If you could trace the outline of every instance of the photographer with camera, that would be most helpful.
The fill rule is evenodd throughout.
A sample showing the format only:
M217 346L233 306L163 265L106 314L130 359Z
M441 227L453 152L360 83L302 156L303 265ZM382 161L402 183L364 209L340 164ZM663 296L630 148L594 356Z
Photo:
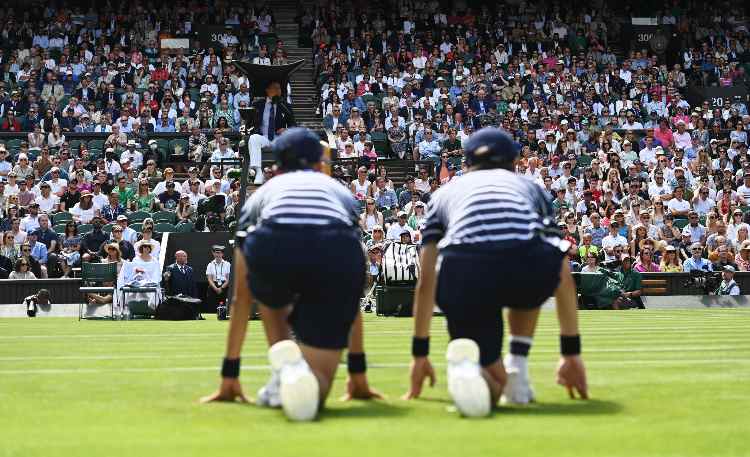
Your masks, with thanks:
M736 269L730 265L725 265L722 270L722 280L718 288L715 293L717 295L727 295L736 296L740 295L740 288L738 284L733 280Z
M223 259L225 246L215 245L211 248L214 259L207 265L206 274L208 285L206 296L206 305L212 312L221 303L226 301L232 264Z

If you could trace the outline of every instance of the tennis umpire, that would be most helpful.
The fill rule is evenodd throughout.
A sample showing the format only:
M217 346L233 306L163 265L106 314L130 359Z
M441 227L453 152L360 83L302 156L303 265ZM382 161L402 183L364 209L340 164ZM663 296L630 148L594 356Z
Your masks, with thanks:
M381 396L368 387L359 301L365 282L365 257L358 230L359 205L350 193L335 180L320 172L323 147L317 136L303 128L291 128L276 138L270 145L281 174L266 183L253 194L243 209L239 225L248 229L246 238L235 254L236 280L226 354L222 369L222 382L218 391L202 400L246 401L238 380L241 348L245 336L251 301L260 302L261 317L270 348L268 354L272 370L271 380L259 391L257 403L264 406L281 407L291 420L313 420L328 395L343 349L349 346L347 394L349 398L372 398ZM291 329L297 341L291 341Z
M435 302L445 312L451 341L447 348L448 372L448 389L458 410L465 416L485 416L498 401L508 378L501 356L503 331L502 308L509 307L518 327L535 327L540 306L551 295L555 295L560 329L561 357L557 372L557 382L567 388L572 398L576 390L582 398L587 398L585 369L581 358L575 287L560 238L554 230L553 211L548 197L539 185L512 172L520 148L505 131L495 128L484 128L468 139L464 150L470 173L435 192L429 203L422 233L421 270L414 303L415 329L412 346L411 387L405 398L419 397L426 376L434 386L435 374L428 358L430 322Z

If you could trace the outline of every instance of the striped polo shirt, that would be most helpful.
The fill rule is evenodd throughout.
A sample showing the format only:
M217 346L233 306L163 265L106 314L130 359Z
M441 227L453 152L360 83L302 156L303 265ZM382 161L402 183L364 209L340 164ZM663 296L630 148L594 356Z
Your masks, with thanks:
M547 220L547 225L554 222L553 211L549 197L544 190L530 179L502 169L473 171L437 190L430 199L422 232L423 243L437 242L440 249L450 246L469 245L484 243L500 247L509 246L538 237L559 246L559 238L552 236L542 236L541 232L545 225L545 215L551 215Z
M360 210L359 205L349 190L332 178L322 173L311 171L294 171L277 176L265 183L252 195L243 208L239 226L243 228L270 223L288 225L313 226L343 226L356 227Z

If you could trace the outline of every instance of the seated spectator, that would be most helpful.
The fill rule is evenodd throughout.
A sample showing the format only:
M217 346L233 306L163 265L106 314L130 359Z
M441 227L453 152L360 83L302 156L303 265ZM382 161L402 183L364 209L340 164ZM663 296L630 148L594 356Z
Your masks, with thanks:
M140 247L145 244L150 247L150 255L159 260L161 251L161 246L160 242L153 238L154 232L152 226L145 226L142 231L141 235L141 239L134 244L134 248L136 252L140 252Z
M109 193L109 200L107 204L101 209L100 214L107 223L116 221L117 217L126 213L126 209L120 202L120 192L114 190Z
M8 279L37 279L33 272L30 271L30 264L27 259L22 257L16 260L14 270L10 274Z
M411 236L411 229L408 225L408 214L404 211L400 211L397 216L397 222L392 224L389 229L386 237L388 240L399 241L403 233L407 233Z
M616 260L617 247L621 248L620 253L629 248L627 239L620 234L620 224L616 221L611 221L609 228L609 234L602 239L602 247L605 253L605 260L608 261Z
M710 261L704 258L703 257L703 248L700 243L693 243L690 247L691 257L683 262L683 271L688 273L695 270L706 271L713 271L713 267Z
M196 207L192 204L190 195L186 193L180 195L180 199L179 203L175 209L176 217L178 222L189 222L193 220L195 215Z
M365 232L371 232L375 226L383 226L384 224L383 215L377 208L375 200L371 198L366 198L365 210L360 217L360 227Z
M111 238L108 242L103 243L99 253L100 257L105 258L108 252L109 246L113 245L117 245L120 257L128 261L132 261L135 256L135 249L132 243L124 238L124 229L119 224L112 227Z
M669 245L666 247L659 266L660 271L670 273L679 272L683 272L682 266L679 259L677 255L677 251L675 246Z
M180 193L175 190L177 184L173 181L168 181L166 184L166 188L164 192L158 194L157 199L158 197L159 206L161 210L168 210L173 211L177 207L180 202Z
M593 252L589 251L586 255L581 257L584 262L586 263L580 270L581 273L599 273L598 259L597 255Z
M37 240L37 232L29 232L26 243L30 249L29 254L32 258L38 262L40 267L40 272L39 279L46 279L48 276L47 266L48 258L48 250L45 244Z
M734 261L732 253L726 245L721 245L716 248L715 255L717 257L716 261L712 263L712 271L721 271L726 266L732 266L737 272L739 269L738 265Z
M641 309L645 309L641 296L642 295L641 276L640 272L632 268L633 264L633 257L623 257L619 273L620 273L620 282L622 290L621 296L612 304L615 309L636 307Z
M644 248L640 252L633 268L634 270L642 273L647 272L658 272L662 271L659 265L654 262L651 249Z

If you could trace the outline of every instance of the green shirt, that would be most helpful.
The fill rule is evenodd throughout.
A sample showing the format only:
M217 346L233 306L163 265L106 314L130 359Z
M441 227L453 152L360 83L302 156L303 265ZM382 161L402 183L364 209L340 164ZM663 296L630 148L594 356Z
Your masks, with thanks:
M125 189L121 189L117 186L115 189L119 195L120 204L124 207L128 209L129 202L133 200L135 195L134 190L130 187L125 187Z
M640 291L642 287L641 284L642 277L640 272L636 271L631 268L630 270L626 272L620 271L620 275L621 279L620 282L624 291L627 292L636 291Z
M147 195L138 197L134 197L136 204L136 210L141 211L151 211L151 208L153 200L153 194L149 194Z

